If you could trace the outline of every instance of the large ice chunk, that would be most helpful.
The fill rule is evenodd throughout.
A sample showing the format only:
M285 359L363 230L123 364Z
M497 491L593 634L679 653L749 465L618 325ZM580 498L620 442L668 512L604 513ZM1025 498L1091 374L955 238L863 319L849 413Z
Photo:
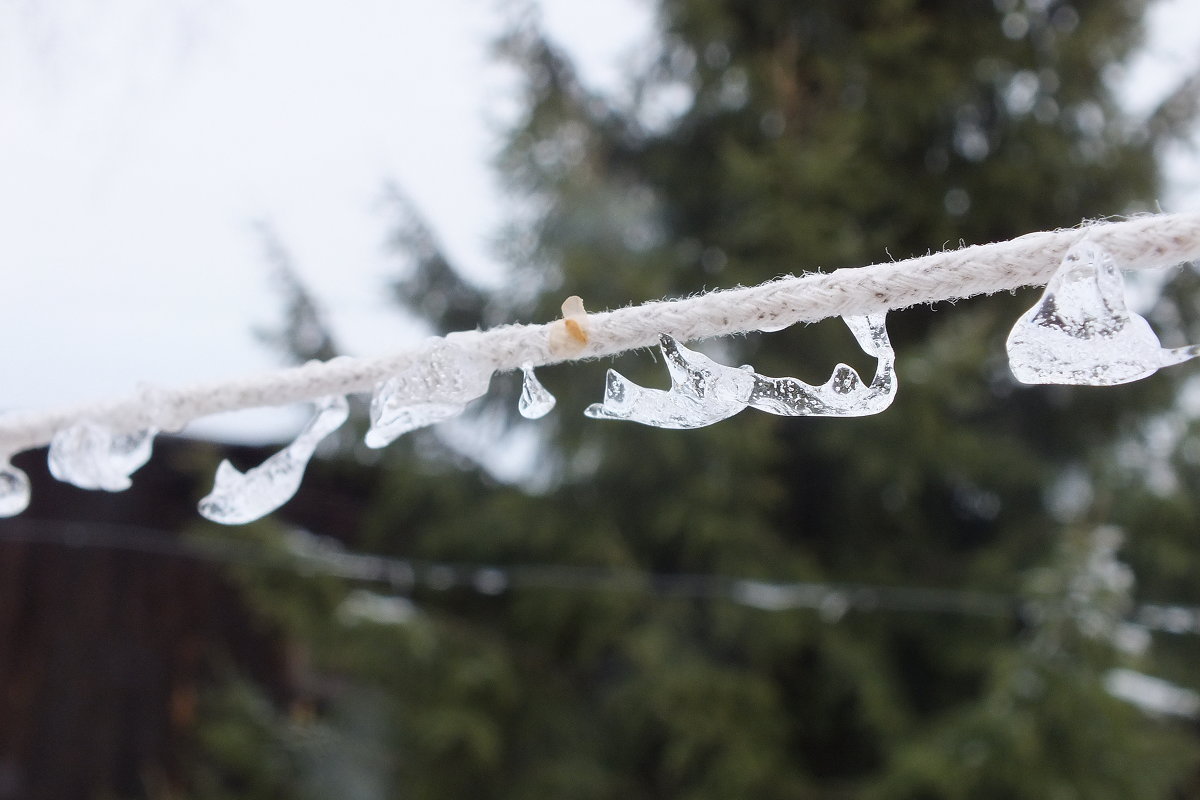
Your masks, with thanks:
M372 399L370 410L371 426L363 440L370 448L382 448L407 432L455 417L464 411L468 403L486 393L494 370L488 361L474 352L444 340L435 340L424 358L415 361L406 369L380 384Z
M1095 242L1085 239L1071 246L1037 304L1019 319L1008 336L1007 347L1012 372L1020 382L1034 384L1115 385L1147 377L1161 367L1183 362L1200 354L1200 346L1164 349L1146 320L1127 308L1122 275L1113 257Z
M112 492L123 491L131 486L130 475L146 463L151 455L153 439L157 431L151 428L127 434L115 434L106 427L89 422L83 422L55 433L51 440L48 457L49 470L54 477L84 489L98 489Z

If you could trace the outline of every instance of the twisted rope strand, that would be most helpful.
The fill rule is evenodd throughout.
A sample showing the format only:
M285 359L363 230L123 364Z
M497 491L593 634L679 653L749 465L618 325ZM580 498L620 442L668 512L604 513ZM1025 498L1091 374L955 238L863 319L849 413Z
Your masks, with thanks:
M1164 268L1200 258L1200 213L1141 216L1118 222L1095 223L1072 229L1032 233L1006 242L972 246L889 263L786 278L751 287L715 291L683 299L659 301L588 315L588 342L569 356L552 346L552 333L562 322L503 326L488 330L453 333L444 338L486 360L499 371L607 356L655 345L663 332L683 342L847 315L859 315L1046 284L1069 247L1086 236L1108 250L1124 269ZM43 411L9 413L0 417L0 457L47 444L56 432L83 421L104 425L121 434L145 428L176 431L195 418L240 409L298 403L329 395L371 392L380 381L428 358L439 339L428 339L419 346L375 358L344 358L228 380L179 387L144 389L125 397Z

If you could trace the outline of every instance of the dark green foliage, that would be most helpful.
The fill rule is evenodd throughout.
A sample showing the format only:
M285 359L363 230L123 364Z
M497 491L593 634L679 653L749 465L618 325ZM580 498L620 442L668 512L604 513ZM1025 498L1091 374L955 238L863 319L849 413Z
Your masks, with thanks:
M439 334L477 328L485 321L486 295L459 276L443 254L435 236L406 197L395 186L388 186L389 207L396 215L389 243L410 261L409 272L391 286L398 301L434 327Z
M1027 292L891 314L901 392L884 415L856 420L782 419L749 412L709 429L681 432L583 420L579 412L602 393L604 364L566 365L541 372L560 409L536 429L545 439L530 491L500 484L421 436L396 446L354 547L416 559L505 565L553 564L606 570L996 591L1026 597L1025 613L1007 619L882 610L827 617L805 611L765 612L728 601L648 592L524 588L489 597L458 588L413 590L420 617L400 627L339 626L331 608L320 618L293 577L259 599L285 629L312 647L316 670L359 692L377 692L378 785L417 798L993 798L1197 796L1195 731L1142 713L1104 691L1105 672L1122 663L1193 686L1197 642L1160 637L1139 657L1114 648L1131 587L1087 584L1102 523L1121 525L1141 598L1200 603L1195 577L1197 438L1173 403L1188 367L1115 389L1016 387L1003 358L1006 331L1036 295ZM516 18L499 51L524 74L524 112L498 161L523 210L502 246L514 265L509 291L488 298L457 278L429 232L409 212L397 235L417 265L398 285L403 302L440 330L472 327L499 308L511 319L551 320L568 293L594 308L767 280L780 273L858 265L964 242L990 241L1152 206L1157 190L1155 133L1131 135L1103 76L1138 40L1142 3L1106 0L1078 9L1059 2L661 0L661 50L624 98L594 95L530 15ZM711 343L714 358L820 383L839 359L870 370L837 320L814 326ZM1195 281L1180 279L1172 319L1155 321L1195 342ZM619 359L619 369L642 384L665 384L662 366L642 352ZM672 85L692 99L678 116L664 118L652 100Z
M298 275L291 256L270 227L260 224L259 233L262 238L267 258L274 268L274 278L284 302L284 323L278 331L264 330L255 331L259 339L299 363L305 363L310 360L328 360L338 355L339 349L326 325L318 303Z

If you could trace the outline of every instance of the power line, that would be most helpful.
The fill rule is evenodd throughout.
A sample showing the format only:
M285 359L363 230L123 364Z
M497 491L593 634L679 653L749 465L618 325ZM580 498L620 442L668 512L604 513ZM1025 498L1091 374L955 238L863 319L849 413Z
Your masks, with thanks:
M1026 617L1029 601L1015 594L916 586L767 580L714 574L653 573L559 564L494 564L416 560L346 551L337 540L300 530L287 531L282 549L223 539L198 537L180 538L171 532L131 525L24 519L0 533L0 544L15 542L75 548L96 548L335 577L355 582L381 584L403 595L419 589L441 592L456 590L494 597L518 590L650 595L658 598L726 601L765 612L810 611L833 623L850 612L869 613L890 612L1019 619ZM1127 620L1154 632L1200 635L1200 607L1177 604L1146 603L1134 607Z

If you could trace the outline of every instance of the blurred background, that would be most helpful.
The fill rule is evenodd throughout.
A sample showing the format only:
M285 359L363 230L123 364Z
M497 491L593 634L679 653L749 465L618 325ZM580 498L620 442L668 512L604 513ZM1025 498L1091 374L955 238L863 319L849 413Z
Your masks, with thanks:
M785 419L749 412L707 429L681 432L583 419L611 365L645 386L667 383L656 353L539 370L559 408L537 423L516 415L517 375L500 375L464 418L407 436L382 452L364 449L365 406L324 446L295 499L261 522L224 529L194 513L221 457L248 469L284 445L308 416L303 407L224 415L161 438L127 493L84 492L50 478L43 449L13 458L34 480L30 510L0 522L0 800L15 798L957 798L1200 798L1200 592L1197 581L1200 382L1187 364L1120 388L1021 387L1009 375L1003 341L1036 290L891 313L901 391L887 413L862 419ZM0 408L35 408L341 355L377 355L447 331L553 319L569 293L593 310L990 241L1121 213L1200 210L1200 9L1188 0L772 2L679 0L285 3L0 1L0 388ZM715 359L822 384L837 361L874 369L838 319L702 344ZM1169 346L1200 342L1200 275L1188 268L1130 277L1131 298Z

